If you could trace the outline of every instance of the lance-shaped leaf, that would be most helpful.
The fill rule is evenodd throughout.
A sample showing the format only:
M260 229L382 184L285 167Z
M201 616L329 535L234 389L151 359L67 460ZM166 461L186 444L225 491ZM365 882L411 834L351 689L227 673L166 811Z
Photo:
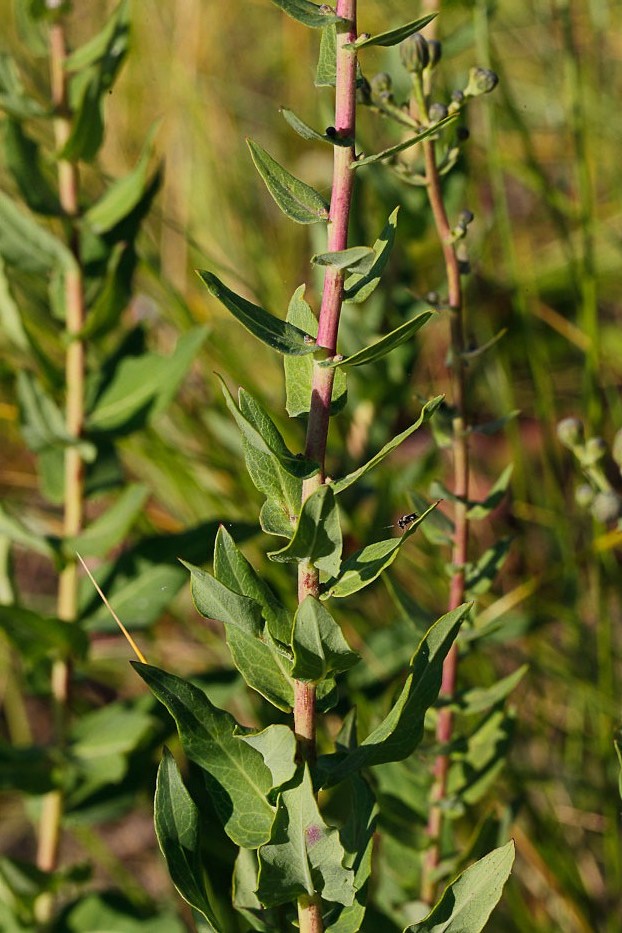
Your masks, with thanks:
M123 540L141 512L149 493L148 487L140 484L130 484L121 494L115 503L99 517L89 524L80 535L63 539L63 552L68 556L73 556L77 552L84 556L103 556L115 546Z
M511 841L505 845L494 850L459 875L445 890L440 900L427 917L405 929L404 933L481 933L485 926L494 908L501 899L503 888L511 872L515 854L514 843Z
M349 808L341 833L341 839L346 851L345 865L354 869L355 900L353 904L334 911L335 917L329 914L326 919L326 933L359 933L365 913L366 906L368 881L371 875L374 834L376 826L377 808L375 797L366 781L359 775L354 775L347 784L347 797Z
M430 495L436 498L441 498L456 502L465 502L468 506L467 516L472 520L477 520L485 518L499 506L506 493L513 470L513 465L509 464L503 471L498 479L491 488L487 496L482 501L466 500L457 496L439 481L434 481L430 487Z
M47 537L32 530L18 518L7 513L0 503L0 536L6 537L9 541L49 557L54 557L56 550L54 542Z
M83 218L98 235L107 232L133 211L142 198L148 186L149 178L149 165L153 152L153 140L159 124L154 124L149 131L141 153L135 167L129 174L110 185L100 199L88 209Z
M113 14L106 22L101 31L67 56L64 65L66 71L80 72L89 67L94 66L100 63L111 54L112 49L117 56L124 50L127 44L130 19L129 0L121 0Z
M314 361L310 355L304 356L284 356L284 365L286 392L286 409L291 417L308 413L312 394L312 385ZM290 301L287 314L287 321L316 338L318 330L318 323L310 307L304 298L305 286L301 285L295 291ZM347 399L347 384L345 374L337 369L333 384L331 406L331 415L338 413L343 407Z
M320 598L325 599L330 597L341 598L347 597L369 585L386 569L393 563L403 545L436 506L434 503L429 509L413 521L403 535L372 543L351 555L342 565L338 576L328 581Z
M352 140L338 136L333 128L333 133L319 133L303 121L292 111L282 107L280 111L286 121L297 134L306 140L323 142L335 146L347 147L352 145Z
M253 161L272 197L286 216L300 224L311 224L328 220L329 206L316 190L291 174L278 163L260 146L251 139L247 140Z
M198 270L198 274L212 295L222 303L244 327L265 344L283 354L300 355L312 353L316 350L316 345L313 337L291 324L276 317L260 307L248 301L230 290L211 272L204 270Z
M0 328L5 336L17 348L22 351L29 351L32 342L23 324L20 308L12 292L6 272L5 263L0 255Z
M305 25L314 28L322 28L332 23L343 22L342 18L336 15L333 10L325 5L320 6L307 0L272 0L272 2L290 16Z
M235 862L233 877L233 905L236 909L250 924L250 929L264 933L273 933L281 927L280 912L278 908L269 910L263 907L256 894L258 878L258 859L255 851L246 849L240 849Z
M262 405L249 393L241 387L239 393L240 412L246 422L251 424L266 446L278 459L281 466L291 475L301 479L311 477L319 473L319 465L300 454L293 454L286 445L280 432Z
M237 547L233 539L226 529L221 524L216 537L214 552L214 574L216 579L235 592L254 600L260 605L267 627L274 639L289 645L294 618L274 593L270 587L257 573L249 562Z
M270 841L259 849L259 880L257 893L260 900L267 908L288 903L300 896L313 896L316 891L327 901L348 905L354 901L354 872L344 867L345 851L340 841L337 829L327 826L320 815L307 765L300 772L296 783L280 794Z
M154 802L154 822L157 839L167 864L168 871L175 886L182 898L217 928L219 922L211 906L204 882L200 848L200 828L199 811L185 787L175 760L165 746L158 772Z
M248 733L240 736L240 741L244 741L260 753L272 776L273 788L279 788L293 778L296 768L296 756L297 750L295 734L289 726L278 724L274 724L257 733Z
M427 710L436 701L441 683L443 662L457 636L460 626L471 608L471 604L464 604L441 617L429 630L421 641L411 663L408 676L397 701L382 723L356 748L320 757L317 763L317 772L320 786L330 786L367 767L392 761L402 760L411 754L419 744L423 736L425 715Z
M4 132L4 147L7 167L15 180L21 194L29 208L39 214L58 215L61 211L58 195L43 167L38 143L26 134L20 121L10 118L5 121Z
M345 48L358 49L371 45L387 47L397 45L414 33L422 29L436 17L438 13L433 13L422 16L415 20L394 29L373 36L361 35L352 43L347 44Z
M368 274L375 261L375 253L372 247L358 246L360 247L352 247L344 250L314 255L310 261L317 265L364 274Z
M332 367L343 367L364 365L377 361L408 340L430 319L435 312L430 310L420 314L411 320L406 322L379 340L374 344L361 350L350 356L340 359L334 359L322 362L318 365Z
M168 405L191 365L208 332L205 327L196 327L179 337L173 354L167 357L153 353L146 353L137 357L125 357L116 368L111 379L103 384L87 422L89 429L98 432L122 433L129 428L134 428L138 420L142 422L162 412Z
M443 401L443 396L438 396L425 403L419 417L415 423L396 436L390 441L368 462L356 470L330 485L337 496L376 466L390 453L404 441L416 430L428 421Z
M136 662L132 662L137 672L145 681L155 696L168 710L176 721L181 741L187 756L204 770L207 787L218 815L227 833L236 844L249 848L255 848L269 839L275 812L266 798L272 787L272 777L260 754L253 748L239 740L239 735L243 730L230 714L214 706L200 689L176 676L154 667Z
M375 261L367 274L354 273L347 277L344 284L344 301L355 303L361 303L368 298L378 285L389 258L395 239L399 207L396 207L389 217L386 224L372 248L375 255Z
M136 263L136 253L125 241L116 244L111 253L104 278L101 282L101 287L88 311L86 322L80 334L83 339L107 334L117 326L120 317L130 301L132 290L132 281Z
M67 271L75 267L75 259L65 244L37 222L31 215L18 208L8 196L0 191L0 256L8 266L12 266L20 271L37 275L45 275L56 269Z
M514 731L515 721L513 714L505 712L502 708L493 707L477 726L474 732L467 737L466 746L462 737L456 749L451 749L451 764L447 781L447 804L456 801L458 814L462 812L465 806L471 807L483 798L505 765L512 735Z
M308 561L319 569L336 576L339 571L342 547L342 536L338 512L333 491L330 486L321 485L304 502L293 537L284 548L268 553L269 558L276 562Z
M335 87L336 83L336 27L334 24L326 27L322 30L318 60L314 83L316 87Z
M236 666L249 686L257 691L279 709L290 711L293 705L294 689L290 673L292 664L277 648L269 633L264 630L261 606L255 601L230 590L208 572L182 561L191 573L191 589L193 601L198 612L206 618L220 621L224 624L227 642Z
M520 682L528 670L528 665L523 665L511 674L488 687L477 687L456 693L449 704L463 715L471 715L483 712L492 706L501 703L515 688Z
M502 538L484 553L475 564L467 567L465 583L465 590L471 595L481 595L489 590L497 574L503 565L508 555L512 542L510 538Z
M292 645L294 656L293 676L298 679L316 682L323 680L328 674L342 672L349 669L358 662L359 656L351 649L343 635L341 629L324 606L311 595L307 595L299 606L295 616L292 637Z
M377 153L364 157L358 159L349 166L353 171L363 166L388 159L401 152L435 135L440 130L446 127L457 119L457 114L452 113L430 126L422 130L417 134L402 142Z

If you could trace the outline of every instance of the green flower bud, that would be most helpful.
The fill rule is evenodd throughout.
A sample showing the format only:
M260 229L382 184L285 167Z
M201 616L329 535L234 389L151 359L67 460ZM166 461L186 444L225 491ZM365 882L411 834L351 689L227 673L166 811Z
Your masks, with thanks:
M468 209L464 209L459 213L458 223L462 226L466 227L472 222L474 218L474 214Z
M592 515L599 521L606 524L616 521L622 513L622 501L618 495L613 490L608 492L600 492L595 495L591 508Z
M370 93L372 102L377 103L389 102L392 98L392 78L388 73L382 72L377 74L371 79L370 86Z
M430 123L437 123L448 115L448 108L444 104L436 102L430 105L428 112L428 115Z
M492 91L498 83L498 77L496 73L487 68L475 67L470 69L469 76L469 81L464 91L465 97L475 97Z
M400 55L402 63L408 72L419 74L428 66L430 59L428 44L426 39L419 33L414 33L400 44Z
M576 418L570 417L564 419L557 424L557 434L558 438L562 444L570 449L576 448L583 444L584 440L584 431L582 422Z
M581 458L581 463L585 466L591 466L595 464L603 458L607 450L607 446L602 437L594 437L587 440Z
M580 484L575 491L575 500L578 506L582 508L586 508L590 507L594 499L595 494L591 486L587 483Z

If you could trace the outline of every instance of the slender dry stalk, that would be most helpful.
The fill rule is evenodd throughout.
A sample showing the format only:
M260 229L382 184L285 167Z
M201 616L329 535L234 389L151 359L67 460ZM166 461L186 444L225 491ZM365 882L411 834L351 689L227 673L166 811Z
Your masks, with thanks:
M67 432L70 437L78 439L82 434L84 419L85 371L85 343L78 338L85 324L85 304L75 221L79 211L79 178L77 166L68 160L58 159L59 194L68 229L69 246L76 259L75 267L65 274L66 331L68 339L65 366L66 405L65 416ZM72 129L68 109L68 87L64 64L66 56L66 39L64 22L58 21L51 25L49 36L52 103L56 114L54 122L55 140L58 151L62 150ZM63 529L65 537L76 537L82 529L84 502L84 465L78 446L66 447L64 462L64 508ZM39 828L37 866L49 872L57 866L63 813L63 798L61 790L53 790L44 799ZM65 737L71 678L71 665L65 661L56 661L52 673L52 687L56 740L61 744ZM69 623L77 619L78 571L76 560L71 558L60 573L57 597L57 616ZM43 923L50 917L52 899L45 897L38 906L38 920Z
M450 612L465 601L465 570L467 559L469 527L467 502L469 491L469 453L467 435L466 387L464 349L463 297L460 274L460 264L442 195L441 181L437 166L434 141L425 140L423 144L428 197L443 254L447 281L450 322L451 395L454 407L452 452L453 456L454 530L452 549L452 573L448 606ZM421 898L427 902L433 902L436 888L434 873L440 859L440 836L442 825L442 802L446 795L450 758L447 749L453 734L453 712L447 705L439 710L435 737L441 749L435 761L434 776L427 830L431 843L426 855L423 872ZM452 697L456 689L458 650L455 642L444 662L440 697ZM427 114L423 84L415 81L415 101L417 113L413 114L426 122Z
M353 184L353 173L350 167L355 157L354 144L356 89L356 53L344 47L356 39L356 0L337 0L336 13L348 22L346 26L337 25L335 128L338 137L352 141L350 146L334 146L333 186L331 197L327 248L331 252L347 248L349 218ZM316 363L314 368L305 451L307 457L320 464L320 473L303 483L302 499L303 503L325 480L325 459L334 373L334 369L321 367ZM336 354L338 326L343 300L344 272L328 266L325 276L318 330L317 344L326 350L327 358ZM316 689L314 684L302 681L295 681L294 727L301 756L310 761L315 757L316 713ZM320 898L305 898L298 901L298 915L301 933L321 933L323 926ZM309 562L300 562L298 579L298 598L300 603L309 595L317 596L319 592L319 572Z

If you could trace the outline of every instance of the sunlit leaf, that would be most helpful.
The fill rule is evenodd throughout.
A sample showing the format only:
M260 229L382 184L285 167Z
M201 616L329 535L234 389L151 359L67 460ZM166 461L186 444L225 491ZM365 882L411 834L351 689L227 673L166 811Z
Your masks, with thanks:
M342 536L338 512L333 491L330 486L322 485L304 501L293 537L284 548L269 553L270 559L277 562L308 561L322 571L335 575L339 573L342 545Z
M452 123L457 119L457 114L450 114L434 124L422 130L414 136L382 151L369 156L362 157L351 163L350 168L354 170L366 165L372 164L379 161L383 161L435 135L440 130Z
M267 188L280 209L291 219L301 224L311 224L328 220L329 206L317 191L291 174L277 162L258 144L249 139L247 140L253 161Z
M350 647L344 637L340 627L321 603L309 594L300 604L295 616L292 637L292 645L294 656L294 663L292 674L295 678L310 681L320 681L330 673L344 672L358 662L359 657Z
M369 297L378 285L383 271L388 261L395 239L399 207L396 207L390 215L386 224L372 248L375 255L375 261L367 274L353 273L347 277L344 284L344 301L355 303L361 303Z
M432 317L435 312L427 310L383 337L375 343L347 357L340 359L334 359L319 363L319 365L330 367L345 367L365 365L377 361L408 340Z
M397 45L412 34L421 30L437 16L437 12L422 16L415 20L396 28L378 34L374 36L359 36L353 43L349 43L346 48L357 49L372 45L386 47Z

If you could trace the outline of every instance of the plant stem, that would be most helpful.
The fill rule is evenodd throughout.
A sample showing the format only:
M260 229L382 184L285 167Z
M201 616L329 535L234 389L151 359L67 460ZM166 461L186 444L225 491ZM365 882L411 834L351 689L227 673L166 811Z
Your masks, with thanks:
M79 177L75 163L61 158L58 162L59 197L68 228L69 246L76 260L75 267L65 274L66 331L68 340L65 364L66 401L65 416L67 432L70 437L78 439L82 433L84 417L85 345L78 337L85 324L85 308L82 275L79 263L79 246L75 221L79 212ZM51 24L49 36L52 101L55 109L54 131L57 150L61 151L69 136L71 125L68 103L68 89L64 63L66 56L66 37L63 21ZM78 447L66 447L64 461L64 509L63 530L66 537L78 536L83 524L83 461ZM63 810L63 799L61 790L54 790L45 797L40 821L37 866L49 872L57 866ZM56 661L53 667L51 687L54 707L56 741L63 744L65 737L71 678L71 665L65 661ZM60 572L57 597L57 611L59 618L72 623L77 617L78 578L76 561L72 558ZM51 899L41 900L38 910L39 921L48 920L52 907Z
M337 0L336 13L347 22L337 25L336 56L335 127L337 137L353 140L351 146L334 146L333 184L328 225L327 248L328 252L344 250L347 246L350 209L354 179L351 165L355 157L354 142L356 95L356 53L344 46L356 39L356 0ZM320 465L320 472L303 483L302 502L325 481L325 459L334 373L332 368L321 367L315 362L305 449L305 455ZM325 274L318 328L317 344L331 356L336 353L338 328L343 298L344 272L328 267ZM299 743L299 753L304 760L314 761L316 739L316 687L311 682L295 681L294 729ZM323 926L320 898L299 898L297 915L302 933L321 933ZM319 571L307 562L300 562L298 574L298 598L300 603L309 595L317 596L319 592Z
M465 570L467 558L469 527L467 502L469 490L469 454L467 432L466 388L463 296L460 275L460 265L442 195L441 182L437 166L434 142L426 139L423 143L428 197L438 237L442 248L448 287L448 300L450 315L450 347L452 400L454 407L452 448L454 481L454 531L452 549L452 571L448 610L455 609L465 601ZM435 737L441 749L434 764L434 779L427 830L431 843L426 855L423 872L421 898L428 902L433 902L436 886L434 871L440 861L440 836L442 825L442 802L446 795L450 758L447 748L453 734L453 713L449 706L439 710ZM455 642L444 661L440 696L451 697L456 690L458 651ZM423 119L427 116L422 84L415 81L415 102Z

